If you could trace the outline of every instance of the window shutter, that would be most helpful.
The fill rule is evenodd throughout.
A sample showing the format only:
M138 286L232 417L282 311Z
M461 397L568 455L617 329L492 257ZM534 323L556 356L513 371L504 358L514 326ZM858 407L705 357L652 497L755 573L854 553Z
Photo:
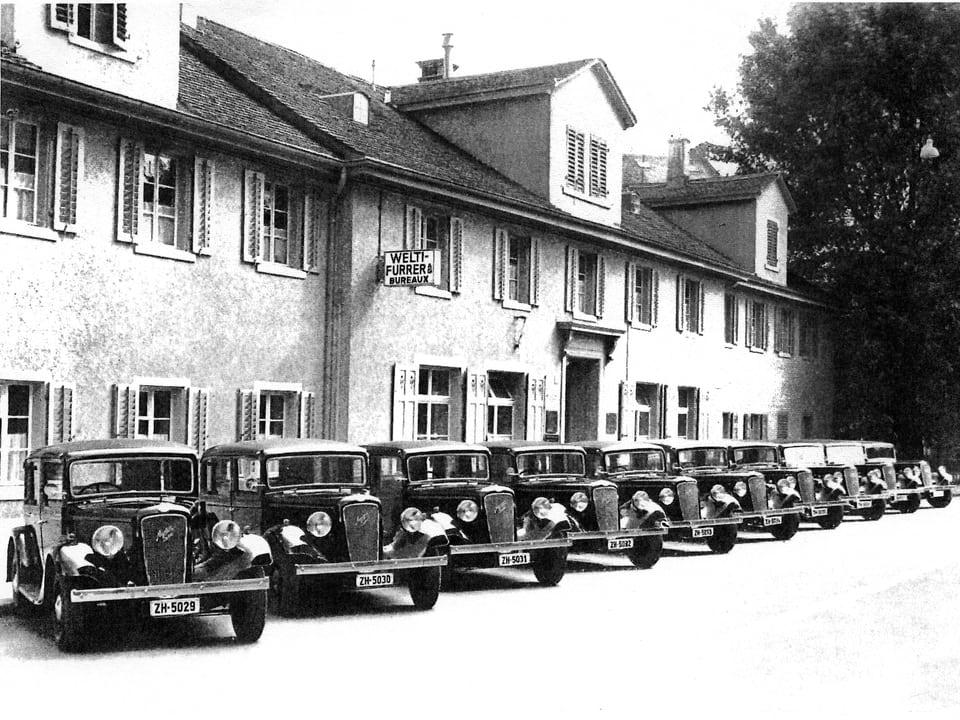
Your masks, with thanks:
M259 394L253 390L239 390L237 402L237 440L251 440L256 438L258 417L259 417Z
M576 301L577 279L579 259L579 250L572 246L567 246L567 267L566 290L566 299L565 308L567 312L572 312L576 309Z
M628 261L625 267L625 320L628 324L634 321L636 313L635 300L636 295L635 288L637 269L636 265Z
M463 251L463 222L461 218L457 217L450 217L450 291L454 293L461 292L462 283Z
M753 325L753 310L752 303L748 298L745 302L745 346L749 348L754 346L755 336Z
M503 300L506 296L506 272L507 266L508 234L506 230L499 228L494 228L494 271L493 296L495 300Z
M539 306L540 265L540 240L536 237L531 237L530 242L530 306Z
M703 281L698 283L698 309L699 313L698 320L698 334L703 335L704 333L704 308L705 294Z
M49 26L53 29L76 33L76 23L75 4L49 4Z
M75 385L48 385L47 444L54 444L73 440Z
M198 453L202 453L208 445L209 407L210 388L187 388L187 395L188 406L187 411L187 443L196 449Z
M694 438L698 439L706 435L705 428L702 423L703 418L703 414L701 411L701 392L700 388L696 388L695 393L695 398L694 402L695 406L693 409L695 415L693 427L695 432Z
M113 426L114 438L136 438L137 410L139 389L137 385L117 384L113 388L114 428Z
M465 442L483 442L486 438L486 411L487 377L486 372L468 371L467 380L465 422L465 431L464 438Z
M606 275L605 260L603 256L598 254L597 259L597 271L596 298L595 307L598 318L603 316L604 312L606 291Z
M768 415L764 414L760 416L761 420L760 439L764 440L768 439L769 435L768 430Z
M321 250L324 246L329 227L329 204L327 198L320 192L315 191L306 193L304 208L304 223L303 271L315 273L320 273L319 263Z
M685 279L683 275L678 274L676 284L676 324L678 333L685 331L685 324L684 291Z
M84 131L80 127L59 123L57 135L54 188L54 229L74 232L77 221L77 196L79 187L83 180Z
M214 170L212 160L197 155L194 162L193 186L193 223L192 252L199 254L210 254Z
M404 249L419 249L421 246L422 224L422 212L419 207L407 205L405 211Z
M528 374L527 381L526 413L525 428L525 440L543 441L545 433L546 389L546 377L537 377Z
M761 331L763 334L761 346L765 351L769 346L770 328L769 307L764 305L764 311L763 315L764 325Z
M406 365L398 363L394 367L393 392L393 408L391 434L391 440L407 440L414 439L416 435L416 398L418 371L417 365Z
M136 242L138 234L142 200L141 193L141 170L143 159L143 143L121 137L119 152L117 219L117 240L123 242Z
M119 3L114 5L113 42L118 48L125 49L129 37L127 22L127 3Z
M670 416L670 408L668 407L669 391L668 385L659 385L658 392L658 415L657 420L658 424L657 431L658 438L666 438L670 436L668 431L669 427L668 420Z
M585 135L567 126L567 170L566 183L581 193L585 191L584 165L585 146Z
M620 382L620 417L619 438L635 438L636 430L636 399L634 389L636 384L625 382Z
M731 439L737 439L740 437L739 420L739 414L735 413L730 413L731 421Z
M652 278L651 296L652 300L651 325L655 327L658 323L659 297L659 288L660 284L659 275L659 271L653 270L651 274Z
M316 396L314 392L302 392L300 396L299 437L304 438L311 438L315 437L316 431Z
M242 259L246 262L255 262L261 259L262 243L265 177L264 173L245 169L244 178L244 204L243 208Z

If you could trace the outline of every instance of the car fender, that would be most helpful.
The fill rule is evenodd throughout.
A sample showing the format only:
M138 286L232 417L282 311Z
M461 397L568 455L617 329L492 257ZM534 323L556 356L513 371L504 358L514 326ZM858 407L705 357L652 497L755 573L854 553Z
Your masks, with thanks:
M802 502L802 498L796 489L789 488L785 491L779 491L781 496L780 501L781 507L792 507L794 504Z
M260 565L268 565L272 564L272 553L268 542L261 535L249 533L242 536L237 546L244 554L245 559L248 561L247 566Z
M383 554L386 559L422 557L432 548L440 548L442 552L449 544L447 533L440 524L428 518L422 521L420 531L415 533L409 532L399 527L392 542L383 548Z
M293 525L283 525L276 533L279 548L288 554L296 552L302 552L304 547L308 545L304 538L305 532L297 526Z
M428 514L428 519L434 522L446 533L450 532L452 530L459 531L455 524L454 524L452 516L443 512L436 511Z
M620 525L621 529L634 529L647 527L654 528L659 526L666 518L666 514L660 505L652 501L641 501L639 509L632 500L625 504L625 512L621 514Z
M713 517L726 517L736 513L742 512L742 508L739 502L733 496L726 493L718 493L718 497L713 499L715 512Z
M74 544L64 545L59 548L57 559L57 563L62 575L70 577L75 577L79 575L81 568L90 567L94 567L92 563L86 557L92 555L93 551L90 545L78 542Z

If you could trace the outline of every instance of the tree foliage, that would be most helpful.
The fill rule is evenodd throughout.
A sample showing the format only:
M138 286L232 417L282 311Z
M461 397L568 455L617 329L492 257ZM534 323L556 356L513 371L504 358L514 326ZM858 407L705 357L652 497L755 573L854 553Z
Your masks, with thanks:
M763 20L750 38L752 53L742 59L737 93L715 89L709 107L733 141L720 158L738 163L742 171L781 170L799 208L790 220L790 269L830 290L839 311L834 333L837 396L834 411L836 433L845 436L890 438L914 453L924 445L952 456L960 446L960 90L960 5L902 4L812 4L795 6L788 18L789 31L781 34L771 20ZM918 153L926 136L932 136L941 158L922 162Z

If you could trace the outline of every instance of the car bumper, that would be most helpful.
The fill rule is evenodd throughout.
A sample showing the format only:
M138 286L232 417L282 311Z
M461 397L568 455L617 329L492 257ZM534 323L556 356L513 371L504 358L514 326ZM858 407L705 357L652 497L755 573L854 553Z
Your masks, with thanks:
M847 508L853 511L868 509L877 501L885 502L890 499L890 494L886 492L868 495L861 495L854 498L849 498L845 501Z
M406 570L430 567L439 567L447 565L447 557L443 555L412 558L402 558L363 562L323 563L298 564L293 567L296 576L338 575L357 574L380 572L397 572Z
M928 492L928 487L918 487L916 488L907 488L903 489L899 488L894 491L890 491L888 499L890 503L894 503L907 500L911 496L918 496L922 498L926 496Z
M783 517L794 515L798 516L803 514L803 508L799 506L793 506L795 507L766 510L758 513L745 513L745 520L744 525L748 525L752 527L768 527L783 524Z
M572 544L571 540L567 537L531 541L454 545L449 545L449 555L454 556L489 554L499 554L534 551L555 548L569 548Z
M119 601L163 599L266 590L269 588L269 577L256 578L148 586L134 586L82 589L71 589L71 601L77 603L95 603L111 601Z
M945 497L948 492L953 496L957 496L960 492L960 488L949 486L933 486L924 488L924 497Z
M844 509L848 507L848 502L845 500L838 500L834 501L827 501L805 504L802 507L803 515L805 519L812 519L827 516L831 507L837 507Z
M668 520L666 526L669 536L675 537L699 539L712 535L712 528L720 526L736 526L742 524L743 517L739 514L735 516L684 521L678 520ZM709 530L709 535L702 533Z
M580 551L597 552L624 552L635 548L635 539L643 537L666 536L668 532L667 527L659 526L652 528L641 528L621 529L614 531L582 531L569 533L568 536Z

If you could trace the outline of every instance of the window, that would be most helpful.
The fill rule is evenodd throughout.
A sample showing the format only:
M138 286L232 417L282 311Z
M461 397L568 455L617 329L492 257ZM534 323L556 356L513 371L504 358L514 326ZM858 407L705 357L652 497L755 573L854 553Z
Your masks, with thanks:
M791 355L795 352L795 335L796 321L794 311L786 308L778 308L776 312L775 329L774 334L775 352Z
M659 436L657 425L659 392L658 394L658 385L637 383L635 390L636 413L635 434L637 439L647 439Z
M151 152L144 152L142 167L142 190L143 196L142 221L145 240L172 246L177 244L178 236L183 240L185 233L177 233L178 211L178 187L183 187L183 179L178 177L178 160L172 156ZM183 189L180 193L182 202ZM183 220L181 212L181 225Z
M273 437L280 438L285 437L285 396L280 393L269 393L265 392L260 394L257 433L258 437L269 438Z
M596 315L596 290L597 268L597 255L589 253L580 253L576 281L576 303L575 307L578 311L588 315Z
M567 152L567 162L566 183L569 188L581 193L585 193L585 134L567 126L566 136Z
M172 406L172 391L168 389L141 389L139 393L137 420L137 437L153 439L171 440Z
M507 289L507 299L528 304L530 295L530 243L529 238L519 237L510 237L508 244Z
M107 49L98 46L110 45L120 49L124 49L129 38L127 27L127 3L111 4L97 3L99 4L51 4L49 22L51 29L66 31L71 42L95 49Z
M0 485L22 484L24 480L24 463L31 447L31 428L33 413L33 395L30 384L0 383Z
M703 321L704 291L703 284L698 280L688 278L682 275L677 275L677 332L687 332L699 334L703 334Z
M789 437L789 414L786 412L779 412L777 416L776 439L785 439Z
M627 321L644 327L654 327L657 323L659 273L650 267L627 263L626 270L626 284L627 292L626 317Z
M737 413L725 412L722 415L722 439L737 439L739 426L738 417Z
M490 372L488 376L487 385L487 421L486 440L503 439L510 439L514 438L516 410L515 403L516 389L507 374Z
M765 351L768 346L768 330L767 307L764 303L757 301L748 301L746 306L747 308L746 327L746 346L761 351Z
M604 311L605 279L605 262L603 257L595 253L581 251L577 248L568 245L567 254L566 310L587 319L592 320L601 317Z
M799 319L799 345L798 349L800 357L805 357L814 358L818 357L819 333L819 326L817 317L808 313L802 313Z
M814 418L812 414L802 414L802 423L801 438L812 438L814 435Z
M608 148L606 143L601 139L591 135L590 140L590 185L589 194L593 197L606 198L608 194L607 187L607 162Z
M35 124L2 118L2 140L0 140L0 181L2 185L3 217L14 219L33 224L37 222L37 199L39 155L39 131Z
M472 373L471 378L475 380L470 411L465 410L464 401L465 397L462 372L459 368L398 363L394 366L391 440L432 439L436 440L463 439L462 429L465 423L473 423L473 428L467 431L472 439L481 441L486 429L487 373Z
M778 224L771 220L767 220L766 264L774 268L778 266L778 241L779 231Z
M734 345L738 344L739 338L739 304L737 296L732 294L727 293L724 297L725 341L728 345Z
M301 391L298 383L255 383L254 389L240 390L238 394L237 419L238 423L238 440L273 438L315 437L316 411L314 393Z
M113 436L120 438L141 438L171 440L186 443L201 451L207 447L209 416L209 389L190 387L189 380L177 378L151 378L128 384L116 384L113 388ZM65 418L69 409L66 405L73 398L65 394L63 402Z
M748 440L763 440L768 438L767 421L767 416L764 414L745 414L743 425L744 435L743 439Z
M699 392L697 388L687 387L678 387L677 438L698 439L698 412Z
M450 370L443 368L422 368L419 372L417 392L417 419L415 439L446 440L450 439Z
M442 297L450 297L445 293L459 293L462 282L462 261L463 223L460 218L430 211L425 211L418 207L406 206L405 248L436 251L439 258L439 272L435 273L436 287L443 293ZM420 294L432 295L428 287L421 286L414 289Z
M604 199L608 198L607 175L607 162L609 151L608 145L603 139L593 135L589 135L589 148L587 135L583 132L567 126L566 138L567 165L565 179L566 188L580 194L585 194L595 198Z
M291 262L291 253L289 231L291 208L290 188L286 185L269 181L264 182L264 198L263 221L261 230L264 243L263 256L267 261L287 265Z
M526 309L538 305L539 299L539 280L540 272L539 239L527 235L511 232L505 229L496 228L494 238L494 266L495 270L494 285L494 299L503 301L505 306L517 309Z

